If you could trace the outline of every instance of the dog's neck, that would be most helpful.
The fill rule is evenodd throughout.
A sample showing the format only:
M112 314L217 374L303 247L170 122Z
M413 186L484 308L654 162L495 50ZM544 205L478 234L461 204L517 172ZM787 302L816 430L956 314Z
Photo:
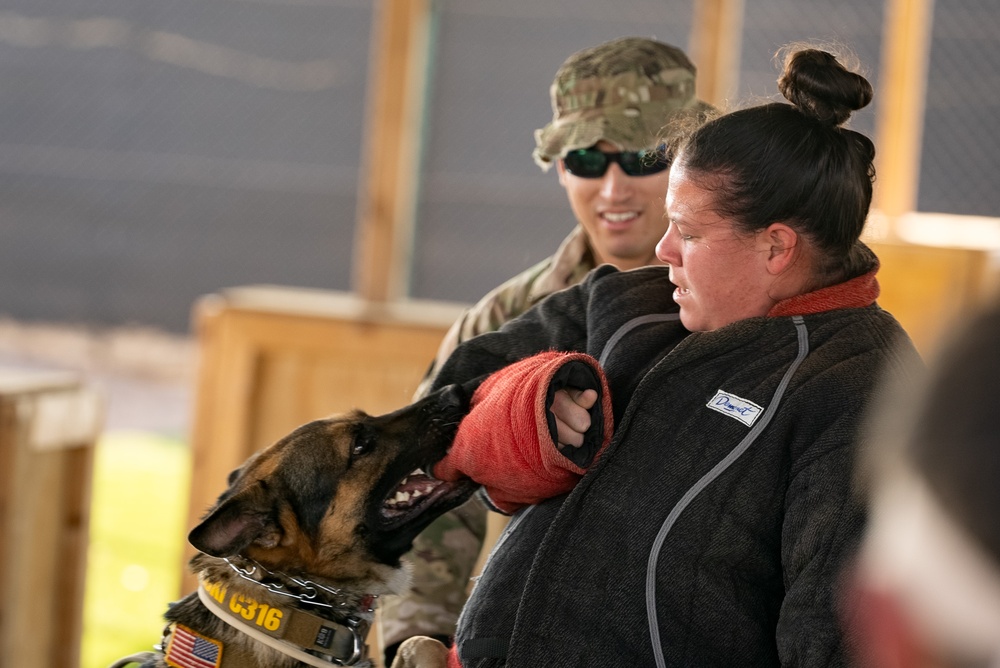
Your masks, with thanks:
M365 641L373 616L375 595L340 589L308 579L271 571L254 561L240 557L221 560L211 558L212 567L201 570L197 595L203 607L237 633L241 648L258 642L291 659L320 668L335 666L369 666ZM217 664L219 668L241 665L242 661L233 656L242 652L235 647L223 649L223 641L201 636L202 643L216 643L223 660ZM172 629L164 650L168 659L178 629ZM176 651L183 651L179 642ZM226 661L227 656L238 662Z
M305 576L298 577L284 573L269 570L254 560L240 556L234 556L222 560L242 579L275 595L287 598L297 606L316 610L322 615L324 610L333 612L335 616L342 616L347 613L369 617L374 611L374 604L379 595L373 593L352 591L345 588L338 588L312 580ZM202 576L202 580L213 578Z

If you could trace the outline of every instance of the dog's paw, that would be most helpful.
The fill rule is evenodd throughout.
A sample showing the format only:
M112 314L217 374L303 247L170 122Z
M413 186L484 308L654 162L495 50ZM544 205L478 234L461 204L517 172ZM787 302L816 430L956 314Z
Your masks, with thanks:
M447 668L448 648L438 640L424 636L413 636L402 643L390 668Z

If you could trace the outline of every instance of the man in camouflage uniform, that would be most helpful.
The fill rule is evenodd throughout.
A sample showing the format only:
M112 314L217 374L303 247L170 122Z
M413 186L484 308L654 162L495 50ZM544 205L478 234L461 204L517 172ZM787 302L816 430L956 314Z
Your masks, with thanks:
M595 266L606 262L625 270L656 263L655 246L668 227L663 212L668 173L665 158L674 139L704 118L711 108L694 98L695 68L680 49L645 38L621 38L573 54L559 69L550 90L554 116L549 124L535 132L536 146L532 156L544 171L554 163L578 224L552 256L495 288L455 322L441 343L437 356L415 396L423 396L441 365L458 344L481 333L494 331L551 293L578 283ZM477 499L437 520L416 539L410 558L414 566L413 587L407 595L385 598L381 612L382 637L389 666L400 642L413 635L433 636L447 643L453 633L485 534L486 510Z

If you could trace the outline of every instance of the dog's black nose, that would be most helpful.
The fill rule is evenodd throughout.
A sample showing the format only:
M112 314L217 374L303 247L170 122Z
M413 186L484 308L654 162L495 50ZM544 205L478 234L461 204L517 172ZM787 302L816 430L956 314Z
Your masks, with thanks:
M457 384L453 384L444 387L437 391L437 395L438 405L445 410L453 410L464 414L468 411L471 393L462 386Z

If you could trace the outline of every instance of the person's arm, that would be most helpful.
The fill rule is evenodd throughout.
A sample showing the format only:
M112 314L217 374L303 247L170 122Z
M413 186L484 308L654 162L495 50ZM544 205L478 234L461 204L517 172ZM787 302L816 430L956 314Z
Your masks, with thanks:
M552 350L563 352L586 352L588 339L588 315L593 285L609 274L618 272L612 266L603 266L591 272L583 282L550 295L522 314L504 324L498 331L485 333L461 344L451 354L434 379L430 389L435 390L449 384L465 384L478 378L482 380L489 374L532 355Z
M852 443L857 415L843 414L818 435L812 431L812 442L794 461L786 494L781 553L784 576L785 594L778 619L776 637L779 656L783 666L840 666L848 664L843 632L837 610L840 580L860 541L865 521L865 509L852 490L851 478L856 447Z
M526 358L493 374L473 394L471 412L462 420L451 450L432 470L436 477L451 481L468 477L483 485L488 499L495 508L507 513L570 491L609 442L613 432L611 401L606 379L596 360L583 353L560 353L551 351ZM586 410L571 399L568 391L594 394L594 400ZM561 419L552 413L559 397Z
M526 271L512 278L488 293L466 311L453 323L439 345L436 355L414 395L414 400L420 399L430 393L432 384L441 368L458 345L481 334L496 331L507 321L518 316L531 306L530 296L534 283L538 276L550 266L551 257Z
M811 379L796 390L793 409L799 417L791 429L791 466L786 494L781 547L785 594L777 625L777 648L783 666L841 666L850 664L841 607L849 571L863 535L867 519L867 506L856 485L857 462L860 452L880 444L866 441L871 431L866 428L865 417L876 403L885 400L884 392L916 374L924 367L919 355L900 328L886 329L882 312L873 313L873 321L884 321L879 326L867 326L849 338L854 346L834 354L835 364L805 372Z
M868 329L851 338L853 348L837 350L838 343L816 353L818 361L831 354L826 363L802 370L808 380L796 389L789 408L796 417L789 427L790 470L785 496L781 549L785 594L778 618L776 640L782 666L848 666L850 649L846 646L844 621L839 611L848 570L860 544L867 518L867 507L855 484L856 463L862 448L866 448L863 420L889 378L909 373L921 363L913 347L901 344L887 349L883 333ZM869 343L858 342L870 335Z

